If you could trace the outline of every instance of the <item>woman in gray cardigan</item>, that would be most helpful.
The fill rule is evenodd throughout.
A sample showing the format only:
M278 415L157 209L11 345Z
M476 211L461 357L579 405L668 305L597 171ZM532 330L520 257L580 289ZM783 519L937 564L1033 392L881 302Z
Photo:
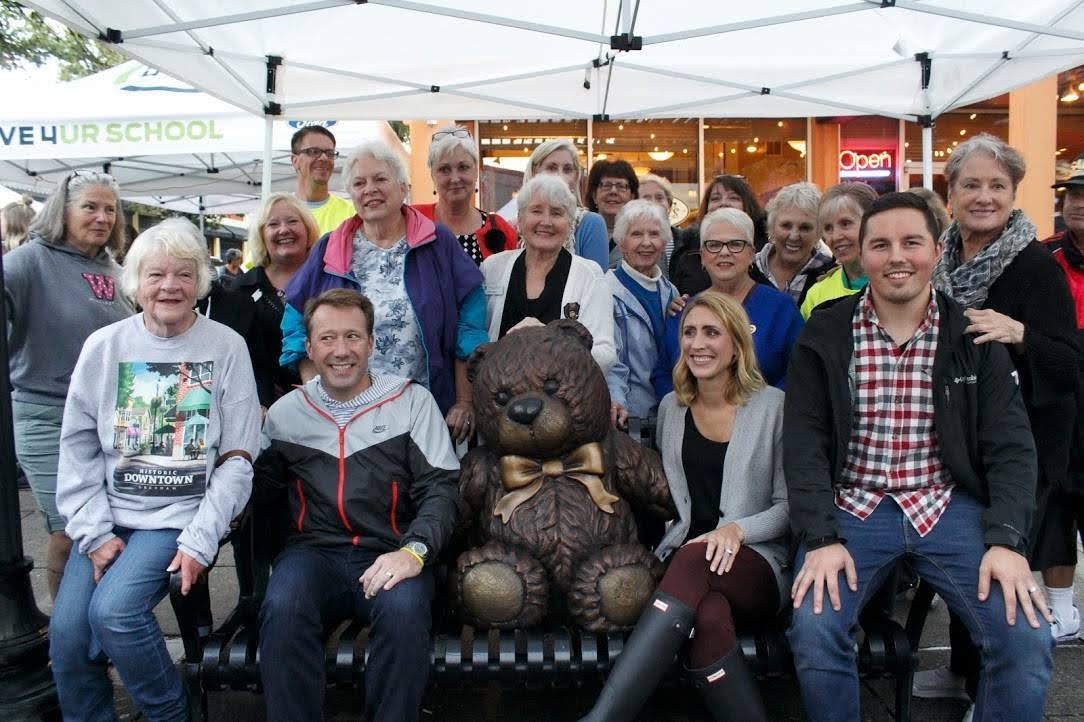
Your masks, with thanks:
M664 398L659 407L657 437L672 496L679 512L655 553L670 563L661 584L641 617L591 713L582 722L632 720L666 670L663 660L671 659L696 629L689 653L692 678L717 720L767 720L754 677L746 666L736 637L735 622L760 623L776 615L786 598L788 505L782 466L782 431L783 392L766 385L757 366L749 321L740 304L725 295L709 291L694 298L685 309L680 332L681 355L674 373L674 392Z

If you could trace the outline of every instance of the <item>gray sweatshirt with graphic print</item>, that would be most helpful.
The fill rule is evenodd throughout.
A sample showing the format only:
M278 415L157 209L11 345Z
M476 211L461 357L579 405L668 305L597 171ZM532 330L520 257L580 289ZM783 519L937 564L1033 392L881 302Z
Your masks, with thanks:
M241 512L251 493L252 461L258 451L261 416L248 352L243 338L227 327L200 315L188 331L167 339L150 334L140 314L101 329L88 338L73 373L64 413L57 483L57 507L67 523L66 531L82 554L90 553L115 536L114 529L179 529L178 548L205 566L210 564L231 520ZM245 452L219 461L230 451Z

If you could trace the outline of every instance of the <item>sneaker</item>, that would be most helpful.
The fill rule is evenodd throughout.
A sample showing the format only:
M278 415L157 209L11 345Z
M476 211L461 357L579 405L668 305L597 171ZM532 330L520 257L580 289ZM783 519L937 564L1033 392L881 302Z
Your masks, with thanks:
M1072 608L1072 614L1068 620L1063 620L1055 615L1050 627L1053 638L1058 643L1068 642L1077 638L1080 631L1081 623L1080 616L1078 608L1074 605Z
M974 703L969 705L969 706L961 722L973 722L975 707Z
M955 674L946 665L934 669L915 672L913 686L913 695L920 698L933 699L946 698L970 701L966 688L966 678Z

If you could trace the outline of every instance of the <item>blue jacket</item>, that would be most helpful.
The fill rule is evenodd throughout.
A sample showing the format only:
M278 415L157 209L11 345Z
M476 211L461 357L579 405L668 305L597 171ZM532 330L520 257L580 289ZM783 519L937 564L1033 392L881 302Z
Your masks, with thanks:
M677 359L676 349L663 338L656 340L653 336L652 325L643 306L616 276L614 270L609 270L605 277L613 295L614 340L617 359L606 376L612 401L625 407L631 417L648 417L660 402L651 379L660 349L668 355L667 363L672 368ZM678 294L676 287L664 278L659 278L663 314Z
M445 415L455 400L455 359L465 360L477 346L488 341L486 330L486 307L481 272L461 248L453 234L409 206L403 206L408 248L404 273L404 284L420 329L427 358L429 389ZM282 322L283 343L280 365L293 366L306 357L303 309L308 300L329 289L350 288L363 292L351 269L354 235L362 223L357 214L318 241L304 265L291 280L286 292L286 307Z
M754 346L760 371L767 384L782 390L786 390L786 374L792 350L805 324L797 307L789 295L765 284L756 283L742 304L751 322ZM680 347L680 314L667 318L667 342L677 360Z

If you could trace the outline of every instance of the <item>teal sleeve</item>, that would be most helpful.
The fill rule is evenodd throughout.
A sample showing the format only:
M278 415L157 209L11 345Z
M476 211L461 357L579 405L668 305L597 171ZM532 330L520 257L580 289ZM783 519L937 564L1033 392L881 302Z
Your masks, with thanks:
M299 361L308 357L305 348L306 336L303 317L291 304L286 305L281 325L282 337L282 349L279 362L282 367L296 370Z
M576 232L576 254L588 260L596 262L604 273L608 268L609 260L609 239L604 219L597 214L592 212L585 214Z
M480 284L468 293L459 309L459 317L457 330L456 357L461 360L467 359L478 346L489 341L486 326L486 301L483 286ZM284 333L284 358L286 346L285 333Z

